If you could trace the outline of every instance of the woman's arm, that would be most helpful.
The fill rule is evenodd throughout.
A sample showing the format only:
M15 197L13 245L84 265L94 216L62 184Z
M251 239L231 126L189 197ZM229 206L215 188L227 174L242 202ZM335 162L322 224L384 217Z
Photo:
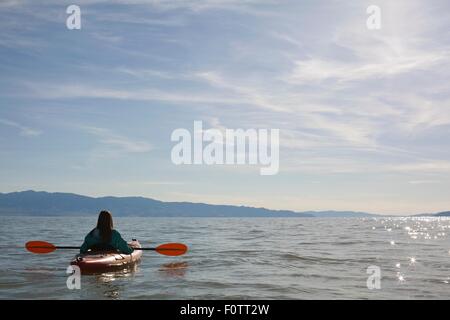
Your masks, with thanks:
M93 240L93 238L90 233L85 237L83 244L80 248L80 253L82 253L82 254L87 252L91 246L95 244Z
M127 254L131 254L134 250L134 249L130 247L124 239L123 239L118 231L114 230L113 233L113 243L114 247L118 249L121 253Z

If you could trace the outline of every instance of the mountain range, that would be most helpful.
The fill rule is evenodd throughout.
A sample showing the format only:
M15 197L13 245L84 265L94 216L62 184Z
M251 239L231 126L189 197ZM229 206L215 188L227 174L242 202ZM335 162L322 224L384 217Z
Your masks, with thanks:
M11 215L34 216L80 216L95 215L101 210L109 210L116 216L164 217L365 217L380 216L363 212L343 211L314 211L298 212L287 210L274 210L244 206L220 205L214 205L201 203L181 202L167 202L141 197L92 197L69 193L60 193L38 192L29 190L20 192L0 193L0 215L4 216ZM450 216L450 211L426 215L444 216Z

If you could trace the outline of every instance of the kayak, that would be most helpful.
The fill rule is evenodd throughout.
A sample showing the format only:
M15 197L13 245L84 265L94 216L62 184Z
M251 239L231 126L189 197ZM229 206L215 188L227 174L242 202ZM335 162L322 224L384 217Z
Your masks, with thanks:
M122 269L131 267L139 261L142 255L142 250L136 250L130 254L122 254L116 251L99 251L89 252L82 254L77 254L71 262L70 264L78 266L82 273L88 273L103 272ZM141 248L141 244L135 239L127 244L134 248Z

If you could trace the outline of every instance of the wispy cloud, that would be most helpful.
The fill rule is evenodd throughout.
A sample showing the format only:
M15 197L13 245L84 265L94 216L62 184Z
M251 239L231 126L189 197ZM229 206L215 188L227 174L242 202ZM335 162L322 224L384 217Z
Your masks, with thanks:
M395 76L418 70L422 70L447 60L450 56L448 52L411 54L411 51L403 56L397 57L386 57L382 60L373 62L362 63L331 61L318 58L314 58L306 60L300 60L295 62L295 66L290 76L286 81L297 84L315 82L321 82L331 79L339 83L343 83L351 81L358 81L384 79Z
M183 74L176 74L165 71L145 68L135 69L137 68L117 67L115 71L141 79L156 78L169 79L177 79L194 80L190 76Z
M218 74L214 72L203 72L196 74L199 78L204 80L212 86L224 89L229 90L236 95L237 94L241 99L241 100L256 106L274 111L287 111L277 104L269 100L266 95L261 94L259 91L254 88L247 87L242 84L232 83L226 80Z
M407 183L414 185L430 184L434 184L441 183L441 181L435 180L412 180Z
M28 137L35 137L40 135L43 133L39 130L33 129L31 128L18 123L17 122L6 119L1 119L0 117L0 124L14 128L19 130L20 135Z
M386 165L386 170L393 171L402 172L406 172L410 173L417 172L428 173L426 172L434 173L432 172L439 173L450 173L450 161L442 160L433 160L429 161L426 161L410 163L406 163L395 165Z
M0 8L3 7L3 8L14 7L21 5L23 5L23 2L20 0L2 0L4 1L0 2Z
M128 153L143 153L148 152L152 150L152 146L148 143L144 141L138 140L133 140L127 137L115 133L110 130L104 128L96 127L84 126L80 127L86 132L96 137L100 143L109 146L116 148L121 152Z
M34 84L28 83L27 85L33 97L45 99L63 99L86 98L111 99L137 101L165 101L175 103L180 103L225 104L237 104L242 102L241 100L221 95L216 95L208 93L202 92L197 93L193 92L180 91L176 92L163 91L152 88L144 89L117 89L109 87L102 87L94 85L50 84Z
M186 23L183 18L178 18L172 17L164 19L150 18L144 16L146 15L139 15L139 16L122 12L118 13L113 13L97 12L96 19L99 21L105 21L118 23L122 23L142 25L152 26L167 27L183 27Z
M92 32L91 35L94 38L103 42L107 42L110 43L115 44L119 43L123 41L123 37L112 34L101 32Z
M276 0L118 0L118 2L130 4L130 3L137 4L145 4L150 5L161 10L170 10L183 9L197 12L212 9L233 10L245 12L252 10L249 9L258 9L259 6L270 4L277 4ZM89 0L92 1L100 1L98 0Z
M114 4L133 5L143 5L162 10L177 10L182 9L197 12L211 9L215 9L245 11L266 4L277 4L276 0L115 0ZM10 7L14 7L26 5L29 6L33 4L34 0L3 0L0 6ZM109 0L78 0L77 4L86 6L91 5L105 3ZM43 2L47 5L55 5L60 4L60 0L47 0Z
M393 79L416 72L424 72L437 71L441 65L448 63L450 56L450 49L448 45L437 44L432 37L440 20L428 21L432 15L427 6L419 1L381 1L377 4L382 8L383 26L381 30L372 32L363 27L359 28L362 17L355 12L345 21L341 22L330 36L330 44L322 50L312 49L305 54L293 59L292 67L285 79L288 83L295 84L326 83L327 87L336 90L342 89L342 86L353 88L351 81L360 87L361 82ZM330 54L329 49L335 49L339 54ZM359 4L356 9L360 10L364 9L364 4Z
M2 33L0 36L0 47L12 48L17 49L41 49L45 47L45 43L41 40L37 39L33 39L29 37L25 37L21 35L14 35Z
M142 181L144 182L140 182L144 185L152 186L154 185L159 186L157 185L165 186L163 185L171 186L182 185L186 184L186 182L174 181Z

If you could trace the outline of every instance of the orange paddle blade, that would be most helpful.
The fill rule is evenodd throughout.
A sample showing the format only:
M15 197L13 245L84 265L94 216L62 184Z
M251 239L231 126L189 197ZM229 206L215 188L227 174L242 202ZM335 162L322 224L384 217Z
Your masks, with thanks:
M27 242L25 248L29 251L33 253L42 254L44 254L52 252L56 250L56 248L53 244L43 241L30 241L28 242Z
M187 252L188 248L187 246L181 243L166 243L168 244L163 244L157 247L156 246L156 251L161 254L171 256L175 256L182 255Z

